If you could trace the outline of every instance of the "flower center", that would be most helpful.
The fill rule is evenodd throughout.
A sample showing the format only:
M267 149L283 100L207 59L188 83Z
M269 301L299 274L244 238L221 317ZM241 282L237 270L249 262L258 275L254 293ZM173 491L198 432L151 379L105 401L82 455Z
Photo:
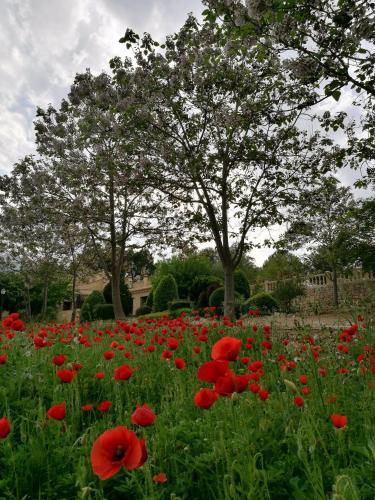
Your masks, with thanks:
M122 459L124 456L124 450L122 446L117 446L117 448L115 454L115 459L118 460Z

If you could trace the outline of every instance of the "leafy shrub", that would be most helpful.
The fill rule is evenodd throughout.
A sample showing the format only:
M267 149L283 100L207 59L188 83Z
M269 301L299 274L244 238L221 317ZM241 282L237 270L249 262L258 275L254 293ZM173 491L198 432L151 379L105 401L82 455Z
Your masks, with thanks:
M274 297L270 294L266 292L259 292L259 293L251 297L243 304L242 309L245 314L249 309L259 309L263 315L264 314L271 313L278 310L279 308L278 304Z
M112 304L96 304L93 309L94 317L95 319L99 320L103 320L114 319L115 317L114 313L113 306Z
M132 313L133 307L133 299L128 287L124 280L123 274L120 282L120 294L122 306L125 314L127 316ZM105 300L107 304L112 304L112 286L110 282L103 288L103 293Z
M85 300L82 307L80 314L80 322L93 321L95 318L94 311L94 307L98 304L105 304L105 300L102 292L98 291L93 291Z
M206 275L199 275L195 277L189 291L190 296L194 303L197 303L202 293L203 292L207 292L208 286L216 284L218 288L222 283L220 279L216 276ZM208 295L207 298L207 302L203 307L208 305Z
M287 313L291 312L292 308L292 300L297 297L305 294L305 290L302 284L294 280L288 280L286 281L278 282L275 291L273 292L273 296L279 304L280 310Z
M144 304L151 308L152 311L153 303L153 290L151 290L146 300L146 304Z
M168 310L171 311L177 310L183 308L187 308L189 309L191 305L191 302L187 300L177 300L169 302L168 306Z
M136 316L140 316L148 314L152 312L152 308L146 304L144 304L137 309L135 313Z
M153 302L153 311L156 312L167 310L169 302L173 301L178 299L178 293L176 281L172 275L165 275L160 281L154 293Z
M173 310L168 312L169 318L174 319L180 316L184 313L186 313L186 315L191 315L193 309L184 307L185 308L181 308Z
M163 310L165 311L154 312L140 316L138 317L141 319L160 319L164 317L169 317L169 313L167 310Z
M213 291L209 298L209 306L212 307L216 307L216 311L218 315L223 313L223 307L225 290L224 287L219 287ZM237 292L234 293L236 316L240 311L237 309L239 308L241 303L242 303L240 294Z
M245 274L242 270L236 270L234 273L234 285L235 291L242 295L245 299L249 298L250 294L250 289L249 282Z
M209 298L213 292L214 291L219 288L222 287L222 283L217 282L211 284L204 290L200 293L197 303L197 307L202 308L207 307L209 304Z

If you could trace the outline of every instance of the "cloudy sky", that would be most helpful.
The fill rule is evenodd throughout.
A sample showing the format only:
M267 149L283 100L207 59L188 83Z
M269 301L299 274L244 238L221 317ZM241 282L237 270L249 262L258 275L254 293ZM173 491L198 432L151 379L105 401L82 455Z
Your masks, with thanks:
M200 0L0 0L0 175L9 172L16 161L35 150L34 141L33 120L37 106L45 107L50 103L56 106L67 93L76 73L91 67L93 74L108 68L108 60L115 55L124 56L124 46L117 42L128 26L140 33L148 30L157 40L177 30L184 21L189 11L199 16L203 8ZM340 109L353 112L351 91L345 91L340 102ZM272 251L263 250L253 252L257 262L261 263ZM353 176L352 172L345 172L340 176L345 184L352 184ZM338 110L338 104L333 100L324 104L325 109Z

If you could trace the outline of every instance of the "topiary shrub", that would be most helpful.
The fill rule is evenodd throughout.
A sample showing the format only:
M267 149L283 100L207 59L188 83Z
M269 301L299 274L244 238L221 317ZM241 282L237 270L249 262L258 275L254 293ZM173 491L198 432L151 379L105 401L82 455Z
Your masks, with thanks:
M281 311L287 313L292 312L292 300L297 297L305 294L305 290L303 285L294 280L288 280L286 281L278 282L276 288L273 293L273 297L275 298L279 305Z
M145 304L141 306L136 310L135 315L138 316L145 315L151 313L152 311L151 307L150 307L146 304Z
M266 292L260 292L251 297L243 304L242 309L245 314L250 309L259 309L262 314L266 314L271 313L278 311L279 307L277 302L274 297L270 294Z
M113 319L115 318L113 306L112 304L96 304L93 309L94 318L97 320L106 320Z
M244 272L243 271L238 269L234 273L234 287L236 292L237 292L245 298L243 299L248 299L250 296L250 288L248 280Z
M178 293L176 281L172 275L165 275L160 281L157 287L154 292L153 301L153 311L156 312L167 310L169 302L173 301L178 299Z
M211 284L204 290L200 293L197 303L196 302L197 307L202 308L207 307L209 304L209 298L213 292L214 291L219 288L222 287L222 283L217 282Z
M168 310L171 311L177 310L182 308L186 308L190 309L191 303L191 302L187 300L183 300L179 299L181 300L177 300L169 302L168 306Z
M185 308L187 307L183 308L176 309L172 311L169 310L168 313L169 318L174 319L180 317L184 312L185 314L186 315L191 315L192 313L192 309L190 308Z
M217 276L205 275L195 276L195 277L189 290L190 297L194 303L197 303L202 293L207 292L208 287L212 285L217 285L217 287L222 286L222 282ZM208 294L207 297L207 303L203 307L208 305Z
M128 287L124 280L124 278L122 275L120 285L120 294L122 306L125 314L127 316L132 313L133 307L133 299ZM107 304L112 304L112 286L110 282L103 288L103 293L105 300Z
M223 314L223 310L224 298L225 291L224 287L219 287L212 292L209 298L209 306L212 307L216 307L216 313L219 314ZM236 314L237 316L237 311L240 306L242 303L240 294L236 291L234 295L235 303L235 308Z
M146 304L144 305L146 305L152 309L153 305L153 290L151 290L146 300Z
M80 322L92 321L95 319L94 312L94 307L98 304L105 304L105 300L102 292L97 291L93 291L85 300L82 307L80 314Z

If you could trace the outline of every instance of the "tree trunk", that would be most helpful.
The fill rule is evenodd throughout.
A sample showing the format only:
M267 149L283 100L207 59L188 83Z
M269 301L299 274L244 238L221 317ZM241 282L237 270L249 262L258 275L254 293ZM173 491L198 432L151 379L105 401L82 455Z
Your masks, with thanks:
M77 310L76 304L76 300L75 293L76 289L77 271L75 267L73 271L72 290L72 307L71 322L75 321L76 317L76 308Z
M338 290L338 286L337 271L335 266L333 266L332 272L333 292L333 296L334 306L337 307L338 307L339 303Z
M48 281L47 279L44 286L43 301L41 315L43 319L45 318L47 310L48 300L48 290L49 286Z
M125 318L125 314L123 308L121 300L120 289L121 276L119 271L117 269L113 269L112 274L111 287L112 285L112 300L115 318L120 320Z
M234 287L234 271L232 266L225 266L224 269L224 314L230 318L234 318L235 314L235 305L234 300L235 302Z

